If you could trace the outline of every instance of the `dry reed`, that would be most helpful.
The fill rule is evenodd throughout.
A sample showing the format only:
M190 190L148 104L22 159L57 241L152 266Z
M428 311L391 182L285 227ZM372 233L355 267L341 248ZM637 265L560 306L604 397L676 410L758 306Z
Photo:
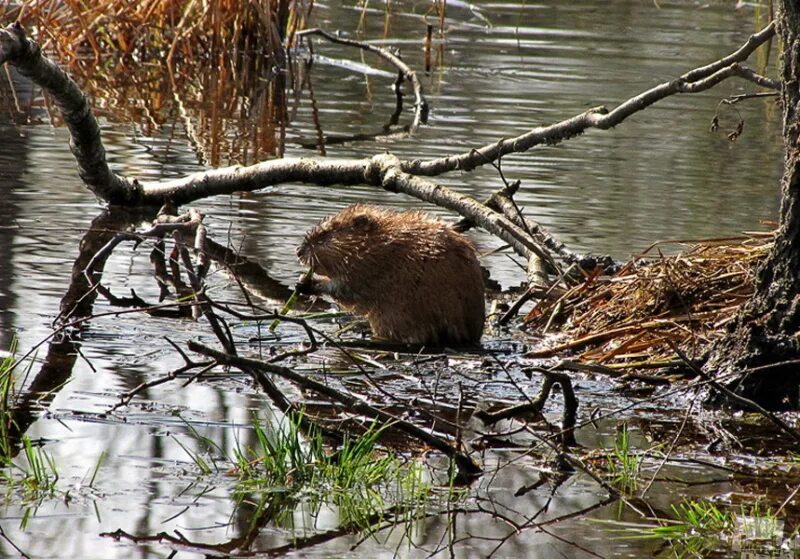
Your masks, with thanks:
M698 241L679 254L664 257L660 252L661 243L654 245L643 254L633 259L618 273L610 277L591 276L556 300L542 302L526 316L525 323L531 328L545 329L547 325L557 324L566 337L552 346L534 351L529 356L543 357L573 353L579 361L619 369L661 368L678 362L671 344L675 344L691 356L700 356L708 343L724 334L724 326L734 319L739 308L753 293L756 268L765 258L774 240L774 233L752 233L739 238Z
M285 46L303 25L313 2L278 0L255 2L245 0L147 0L136 2L123 0L29 0L17 6L0 7L4 20L18 19L52 57L69 70L89 96L99 117L140 124L142 136L166 136L167 142L184 142L187 135L201 162L214 166L237 163L246 164L281 155L283 132L286 119L285 96Z

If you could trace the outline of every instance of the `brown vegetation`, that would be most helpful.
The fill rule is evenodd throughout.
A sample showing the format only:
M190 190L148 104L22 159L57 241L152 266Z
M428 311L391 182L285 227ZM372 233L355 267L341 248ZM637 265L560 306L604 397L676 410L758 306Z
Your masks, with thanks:
M53 2L45 0L30 0L20 8L0 7L0 13L5 21L17 19L25 26L36 30L43 49L51 53L76 77L82 89L92 98L93 109L106 118L137 123L146 137L163 134L162 127L175 124L174 114L179 114L183 130L165 132L180 137L184 132L195 146L202 163L214 166L229 164L247 164L282 155L282 129L285 124L285 72L273 70L285 65L283 45L304 25L307 9L302 2L290 4L287 0L272 0L268 2L165 0L134 2L116 0ZM214 76L198 68L218 67ZM61 117L55 110L51 116L57 121Z
M774 233L752 233L739 238L698 241L675 241L690 248L676 255L663 256L659 249L667 243L657 243L627 264L617 273L609 277L590 276L559 298L542 302L529 313L525 320L527 326L543 329L560 324L569 339L549 348L536 351L531 355L543 357L575 350L580 361L618 369L652 368L670 371L674 366L685 367L673 348L678 347L687 355L699 359L712 341L724 336L742 304L753 295L756 269L765 259L774 241Z
M6 20L16 19L25 26L39 29L44 48L54 50L61 63L71 67L85 60L97 64L111 53L116 57L136 57L139 61L157 59L163 62L165 55L169 63L176 59L191 59L200 55L228 51L234 60L243 51L254 51L274 56L280 53L284 38L292 36L303 24L306 12L301 1L291 8L288 0L270 0L266 2L251 2L243 0L178 0L150 0L138 2L115 0L53 2L48 0L31 0L18 7L6 7L2 17Z

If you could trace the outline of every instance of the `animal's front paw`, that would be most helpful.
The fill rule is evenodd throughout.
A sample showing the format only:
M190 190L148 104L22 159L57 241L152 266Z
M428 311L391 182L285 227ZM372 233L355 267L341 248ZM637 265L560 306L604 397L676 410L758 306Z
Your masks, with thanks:
M311 273L306 273L301 275L294 287L295 291L300 294L305 295L312 295L316 294L314 287L314 281Z

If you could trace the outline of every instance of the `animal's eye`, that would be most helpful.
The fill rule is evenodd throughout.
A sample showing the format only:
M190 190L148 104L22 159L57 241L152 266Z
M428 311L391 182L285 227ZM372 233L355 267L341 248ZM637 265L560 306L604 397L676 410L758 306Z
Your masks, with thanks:
M323 243L327 241L330 236L330 232L324 231L314 230L306 235L304 243L311 245L315 245Z

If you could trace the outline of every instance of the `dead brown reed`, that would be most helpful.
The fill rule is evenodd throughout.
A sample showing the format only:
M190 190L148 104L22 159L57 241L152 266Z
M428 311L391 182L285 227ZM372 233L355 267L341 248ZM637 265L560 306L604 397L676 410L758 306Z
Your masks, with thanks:
M566 335L555 345L532 352L528 356L545 357L573 353L578 361L622 369L666 367L677 362L672 342L691 356L700 356L704 347L723 334L725 325L734 319L741 304L753 294L756 269L766 256L774 240L774 233L765 233L750 233L742 237L696 241L673 241L656 244L624 266L620 272L610 277L591 276L556 300L542 302L526 316L525 323L531 328L542 330L555 324ZM676 244L688 247L684 252L668 256L661 254L661 247Z
M143 0L135 3L127 0L29 0L16 7L3 6L0 11L5 21L18 19L52 57L68 69L91 99L95 112L108 119L139 124L142 136L166 136L167 141L185 142L186 135L202 162L214 166L238 163L248 164L281 155L283 131L286 119L285 96L284 48L304 24L312 3L281 0L254 3L247 0Z
M88 58L98 63L107 55L135 57L139 60L157 59L171 64L176 58L190 59L200 56L212 56L221 51L229 51L234 59L241 51L254 52L273 57L280 57L284 39L290 39L303 24L311 2L291 2L287 0L269 0L265 2L252 2L248 0L146 0L135 2L123 0L27 0L16 6L4 6L3 19L17 19L27 27L35 29L43 46L55 52L62 64L71 65L75 60Z

